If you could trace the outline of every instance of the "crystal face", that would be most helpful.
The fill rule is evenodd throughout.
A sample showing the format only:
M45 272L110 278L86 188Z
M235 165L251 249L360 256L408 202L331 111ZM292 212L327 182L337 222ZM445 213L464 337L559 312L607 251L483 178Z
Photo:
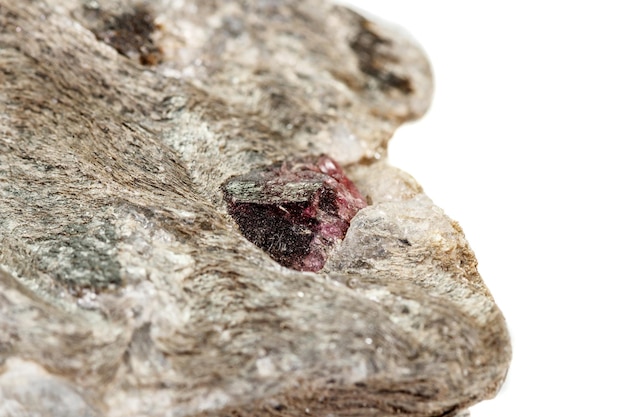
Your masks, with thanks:
M234 219L245 237L266 252L281 265L301 271L318 271L322 269L331 251L344 237L355 214L367 205L366 201L338 164L328 156L318 156L280 162L227 180L222 186L229 213Z

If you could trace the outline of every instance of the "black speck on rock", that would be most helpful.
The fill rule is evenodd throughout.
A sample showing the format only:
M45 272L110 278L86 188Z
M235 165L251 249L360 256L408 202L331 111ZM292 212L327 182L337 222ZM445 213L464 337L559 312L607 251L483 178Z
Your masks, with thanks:
M98 9L94 11L90 10L88 14L95 15L98 27L92 30L98 39L108 44L121 54L132 59L138 59L142 65L151 66L159 64L163 58L163 52L154 42L152 35L158 28L154 21L152 13L144 6L137 6L132 11L114 15Z
M360 69L363 73L368 75L378 82L383 89L396 89L405 94L411 94L414 90L411 81L406 77L398 75L392 71L386 68L387 64L398 62L398 58L389 52L391 44L391 41L377 34L371 22L359 16L359 29L357 33L350 42L350 47L357 55Z

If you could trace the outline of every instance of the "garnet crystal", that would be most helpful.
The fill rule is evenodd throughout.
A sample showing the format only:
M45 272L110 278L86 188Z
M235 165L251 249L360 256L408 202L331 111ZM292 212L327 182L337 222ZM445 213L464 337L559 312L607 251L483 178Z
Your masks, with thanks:
M302 271L319 271L323 267L330 252L345 236L352 218L359 210L367 205L363 197L336 162L327 156L319 156L281 162L229 179L222 186L229 213L234 219L245 237L268 253L272 258L283 266Z

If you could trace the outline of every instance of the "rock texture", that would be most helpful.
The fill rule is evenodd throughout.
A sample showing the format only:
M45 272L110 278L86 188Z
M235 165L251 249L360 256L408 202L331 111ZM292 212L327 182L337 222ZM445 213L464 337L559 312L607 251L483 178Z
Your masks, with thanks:
M477 272L476 261L458 225L432 204L413 179L385 163L386 143L399 124L423 115L433 91L429 66L421 51L403 36L342 7L316 1L276 0L242 1L159 0L144 4L117 0L0 0L0 416L382 416L386 415L451 416L482 399L493 396L505 377L511 353L504 319ZM325 266L315 274L283 267L245 237L230 214L223 190L228 181L282 161L327 155L341 165L369 204L353 217L343 241L330 251Z

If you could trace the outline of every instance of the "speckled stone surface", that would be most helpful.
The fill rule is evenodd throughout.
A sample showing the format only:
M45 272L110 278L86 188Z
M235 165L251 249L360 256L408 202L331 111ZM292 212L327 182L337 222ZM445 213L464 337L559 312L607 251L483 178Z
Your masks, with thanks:
M386 164L386 144L399 124L422 116L431 101L432 83L428 61L410 39L342 7L323 2L286 0L230 1L159 0L142 5L128 1L0 0L0 416L387 416L451 416L496 393L507 372L511 351L505 320L476 270L476 260L459 226L434 205L411 177ZM244 237L228 210L221 187L230 179L283 160L324 155L339 162L369 204L356 214L342 242L332 250L323 269L313 274L283 267Z

